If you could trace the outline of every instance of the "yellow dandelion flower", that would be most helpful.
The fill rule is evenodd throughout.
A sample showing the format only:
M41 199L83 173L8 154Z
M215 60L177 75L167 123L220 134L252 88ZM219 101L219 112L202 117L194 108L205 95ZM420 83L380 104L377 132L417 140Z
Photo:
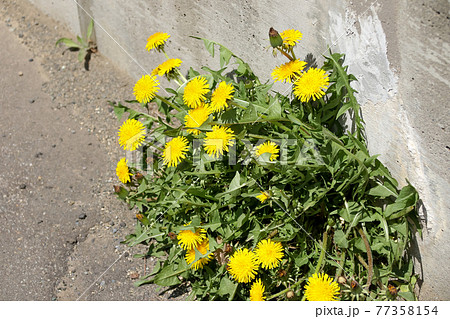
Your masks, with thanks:
M205 96L209 91L209 87L206 78L202 77L196 77L188 82L185 87L183 96L183 100L185 104L192 108L198 107L202 102L206 100Z
M310 68L307 72L303 73L301 77L294 82L294 87L293 91L295 96L296 96L303 102L308 102L312 97L313 101L320 98L325 95L324 91L327 87L329 83L329 77L323 69Z
M250 291L250 301L263 301L267 298L264 295L265 287L263 283L262 284L261 279L257 279L252 285Z
M141 103L147 103L151 101L155 96L159 89L158 84L159 86L159 83L157 79L153 76L149 75L144 75L141 79L137 81L134 87L134 91L133 93L135 96L137 101Z
M297 59L297 60L287 62L278 67L275 68L271 74L271 75L275 82L280 81L288 82L290 83L300 76L302 71L308 63L301 61Z
M182 61L179 59L168 59L153 70L151 75L157 75L162 76L166 75L167 76L172 72L178 67L181 65Z
M138 148L143 142L145 138L145 127L141 122L134 119L127 119L122 125L119 130L118 137L119 135L119 146L123 146L124 150L132 151Z
M315 273L315 274L308 278L308 282L305 288L305 295L307 300L312 301L336 301L339 294L340 289L338 284L331 279L327 274L320 273L320 274Z
M288 47L293 47L300 41L302 37L302 33L301 32L297 30L290 29L282 32L280 34L283 40L283 45L284 45Z
M204 265L208 263L213 257L212 253L210 254L206 257L201 258L197 261L194 264L195 256L195 249L197 249L201 254L205 255L209 249L209 240L210 239L206 238L194 248L190 249L186 252L185 261L189 264L193 263L191 266L189 266L195 270L200 269L198 268L202 269Z
M206 235L206 230L201 228L198 228L195 232L195 233L190 230L183 230L177 235L178 243L183 249L190 250L195 248L200 244L201 244L203 240L207 238Z
M117 163L116 172L116 173L120 181L125 184L128 182L130 182L130 176L132 176L132 175L129 171L128 165L127 164L127 160L124 158L123 158Z
M185 137L179 136L172 139L170 142L166 143L163 153L163 162L170 167L172 166L175 167L179 164L180 161L186 157L186 153L189 148L188 141Z
M227 268L232 277L237 281L247 283L254 279L257 273L257 270L259 266L256 255L252 252L247 249L248 248L244 248L236 251L230 258L228 263Z
M261 192L261 194L255 197L257 198L262 202L260 203L264 203L269 197L270 199L270 196L268 192Z
M217 86L216 90L212 93L211 100L211 106L214 112L218 112L227 107L227 100L230 100L232 97L234 92L234 88L232 84L227 84L227 83L223 81Z
M147 39L146 49L149 51L152 49L155 49L159 51L163 48L166 41L170 36L169 34L161 32L156 32Z
M188 114L185 117L185 126L188 127L187 132L192 134L197 135L201 132L197 129L193 129L193 128L200 127L208 118L211 113L211 108L206 104L201 104L200 106L194 109L189 110Z
M260 241L256 248L255 253L257 257L257 261L262 264L262 267L266 269L272 269L278 266L279 262L283 258L284 254L282 245L278 242L274 242L269 239Z
M216 157L223 155L223 152L229 150L228 147L233 145L235 136L233 131L229 128L217 126L212 126L212 131L206 133L206 137L204 143L204 147L208 155Z
M256 155L259 156L260 156L265 153L269 153L271 154L269 160L271 161L275 161L278 156L279 151L278 146L276 143L269 141L266 142L256 147Z

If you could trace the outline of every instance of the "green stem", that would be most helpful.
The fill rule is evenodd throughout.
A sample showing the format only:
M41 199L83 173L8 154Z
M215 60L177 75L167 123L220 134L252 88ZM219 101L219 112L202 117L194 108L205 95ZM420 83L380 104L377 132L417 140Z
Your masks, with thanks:
M169 105L173 108L179 112L184 112L184 110L183 110L177 106L173 103L169 101L163 97L157 94L154 96L160 100L165 103Z
M179 69L176 69L177 72L179 76L180 76L184 83L188 82L187 81L187 80L183 75Z
M267 296L267 300L270 300L280 296L286 293L290 290L291 290L302 283L305 280L303 279L300 280L289 287L279 292L268 297Z
M292 46L290 49L290 53L291 53L293 58L294 58L295 61L296 59L296 57Z
M330 227L331 226L327 226L327 228L323 235L323 242L321 254L320 254L318 263L315 269L315 273L318 273L320 270L325 256L327 244L328 236L328 231Z
M188 82L187 81L185 77L183 75L179 70L177 67L176 69L175 69L179 76L180 76L184 83ZM167 60L169 60L169 58L167 54L164 49L162 51L164 54ZM177 83L179 86L181 85L177 82Z
M278 47L277 48L278 50L291 61L292 61L295 59L291 56L286 52Z

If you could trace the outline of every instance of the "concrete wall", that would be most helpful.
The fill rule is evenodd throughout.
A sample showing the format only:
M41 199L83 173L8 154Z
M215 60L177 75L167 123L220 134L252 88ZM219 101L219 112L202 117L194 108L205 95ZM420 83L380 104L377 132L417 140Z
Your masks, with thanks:
M262 79L269 79L272 68L284 61L281 57L273 58L267 47L267 33L271 25L280 31L289 28L299 29L304 34L298 56L312 53L319 59L329 45L334 52L346 52L350 71L359 79L357 90L367 128L370 149L373 154L381 154L381 159L391 170L396 178L404 185L406 177L418 190L422 200L421 214L425 223L424 240L419 242L423 281L421 299L450 299L450 292L447 283L450 278L450 255L449 208L448 196L450 173L448 157L450 150L448 97L449 87L449 0L428 0L329 1L323 0L301 1L233 0L225 1L167 0L163 1L137 0L130 1L112 0L77 0L96 21L95 29L99 50L136 79L149 72L165 59L162 55L145 49L147 37L158 30L172 35L167 50L168 56L183 59L182 69L185 73L190 65L197 69L204 64L218 67L217 59L210 59L201 42L188 37L194 35L218 41L248 62ZM45 12L68 25L74 33L84 29L87 20L76 6L75 0L53 1L29 0ZM124 98L132 98L132 83L130 83L130 96ZM289 87L277 86L282 90Z

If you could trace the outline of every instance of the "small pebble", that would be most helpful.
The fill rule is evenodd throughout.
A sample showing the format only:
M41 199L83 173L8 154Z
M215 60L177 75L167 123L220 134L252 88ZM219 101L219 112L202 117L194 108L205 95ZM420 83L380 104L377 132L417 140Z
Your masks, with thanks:
M115 225L114 221L110 221L109 224L110 226L114 226Z
M26 184L22 184L18 187L20 187L20 189L26 189L27 185Z
M29 102L31 104L32 104L36 101L34 99L30 99Z
M115 233L117 232L117 229L115 227L112 232Z
M80 219L84 219L88 216L84 213L83 213L81 214L80 214L78 218Z
M23 38L24 37L23 33L19 33L18 37L19 35L19 38Z
M19 76L23 76L23 72L21 71L19 72L18 73Z
M128 257L129 255L128 251L127 253L126 251L124 254L124 257Z
M27 61L32 62L35 60L32 58L31 58Z
M100 286L104 286L105 285L105 281L101 281Z
M124 227L126 227L126 223L125 222L121 222L119 226L123 228Z

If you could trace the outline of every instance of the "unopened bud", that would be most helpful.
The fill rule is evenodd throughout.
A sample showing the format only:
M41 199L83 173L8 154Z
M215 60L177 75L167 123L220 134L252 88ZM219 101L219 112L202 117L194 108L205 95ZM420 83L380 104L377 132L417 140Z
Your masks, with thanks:
M390 284L388 284L388 290L391 296L395 297L397 295L398 291L398 289L394 286Z
M293 291L291 290L290 290L286 293L286 297L289 299L292 299L295 295Z
M144 217L142 214L136 214L136 218L141 221Z
M357 287L358 287L358 282L357 282L354 280L352 280L351 283L351 288L354 289Z
M138 180L142 179L144 177L142 173L138 172L135 174L135 178Z
M347 281L345 277L343 276L339 276L337 281L338 281L339 284L345 284Z
M177 236L175 233L171 232L169 232L168 235L169 236L171 240L174 240L178 237Z
M271 45L274 48L281 46L283 42L283 40L282 38L276 30L272 27L271 27L269 31L269 37Z
M120 193L121 189L121 187L116 185L113 185L114 191L116 194Z

